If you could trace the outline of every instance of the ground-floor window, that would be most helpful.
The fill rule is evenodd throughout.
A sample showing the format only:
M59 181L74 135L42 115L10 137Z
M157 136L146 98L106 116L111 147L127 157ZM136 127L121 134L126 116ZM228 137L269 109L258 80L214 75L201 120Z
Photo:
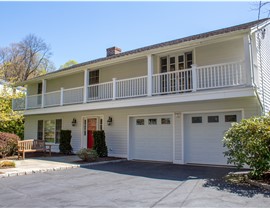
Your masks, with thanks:
M60 119L56 119L54 120L38 120L38 127L37 136L38 140L45 140L45 142L58 144L60 140L60 132L62 128L62 120Z

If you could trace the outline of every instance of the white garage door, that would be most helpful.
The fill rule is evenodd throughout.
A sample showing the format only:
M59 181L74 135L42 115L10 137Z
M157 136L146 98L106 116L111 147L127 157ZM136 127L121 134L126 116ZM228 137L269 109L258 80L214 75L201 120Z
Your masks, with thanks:
M184 120L184 149L185 163L211 164L223 165L227 165L227 160L223 153L226 150L223 146L222 140L225 132L227 130L231 127L231 122L241 120L241 112L225 112L221 113L195 114L185 115Z
M131 118L130 125L130 159L146 160L159 161L166 161L173 162L173 123L172 116L168 115L169 116L159 116L141 117Z

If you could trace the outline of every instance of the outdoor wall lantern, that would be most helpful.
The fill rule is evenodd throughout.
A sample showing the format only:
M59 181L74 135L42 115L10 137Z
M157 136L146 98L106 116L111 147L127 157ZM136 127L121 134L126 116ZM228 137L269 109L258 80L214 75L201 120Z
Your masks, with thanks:
M77 122L75 118L74 117L71 123L72 123L72 126L75 126Z
M112 123L112 117L108 117L107 124L109 127Z

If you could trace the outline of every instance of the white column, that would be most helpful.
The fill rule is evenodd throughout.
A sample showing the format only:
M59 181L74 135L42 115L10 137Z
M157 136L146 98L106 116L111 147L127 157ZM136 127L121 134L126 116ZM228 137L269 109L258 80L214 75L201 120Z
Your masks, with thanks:
M148 55L147 58L147 96L152 96L152 83L153 67L153 55Z
M45 104L45 100L46 88L46 82L47 82L44 78L42 81L42 95L41 104L41 108L44 108Z
M26 90L25 101L25 110L27 110L28 106L28 90ZM28 87L28 86L27 85L27 87Z
M63 106L64 96L64 89L62 86L60 94L60 106Z
M113 83L113 100L116 100L117 89L116 84L116 78L114 78L112 79Z
M249 35L245 35L243 39L244 43L244 64L243 75L242 73L243 78L246 82L246 85L250 86L251 84L252 86L252 75L251 71L253 67L254 66L251 66L252 61L251 60L251 46L250 39Z
M88 93L88 88L89 82L88 84L89 78L89 72L87 68L85 71L84 69L84 88L83 92L84 94L83 99L83 103L87 103Z
M193 88L192 91L195 92L197 91L197 65L195 64L190 65L192 66L192 84Z

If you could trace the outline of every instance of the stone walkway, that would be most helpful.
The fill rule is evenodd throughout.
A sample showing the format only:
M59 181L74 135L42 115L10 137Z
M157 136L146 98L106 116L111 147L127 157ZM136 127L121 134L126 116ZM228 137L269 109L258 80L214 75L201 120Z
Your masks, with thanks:
M85 167L98 164L103 164L113 162L118 162L127 160L125 159L119 159L107 161L95 162L80 164L76 163L75 161L81 160L75 155L71 155L73 156L49 157L41 157L22 160L14 160L15 164L16 164L16 168L14 168L0 169L0 178L9 177L13 176L26 175L36 173L52 171L63 170L82 167Z

